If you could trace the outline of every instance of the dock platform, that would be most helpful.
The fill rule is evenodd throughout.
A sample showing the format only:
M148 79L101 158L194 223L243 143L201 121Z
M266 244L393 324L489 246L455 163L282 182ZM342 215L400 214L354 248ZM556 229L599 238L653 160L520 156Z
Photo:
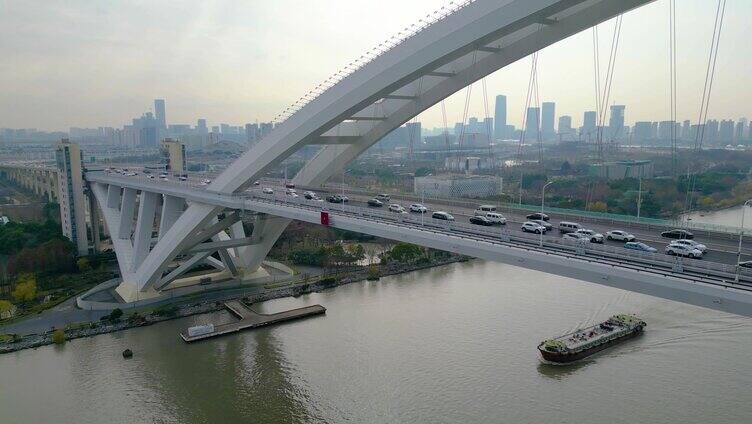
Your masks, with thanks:
M272 314L260 314L255 312L239 301L233 300L225 303L225 307L240 320L238 321L214 326L214 331L208 333L191 336L185 331L180 333L181 338L186 342L191 342L233 333L245 330L282 322L288 321L325 313L327 309L320 305L314 305L290 310Z

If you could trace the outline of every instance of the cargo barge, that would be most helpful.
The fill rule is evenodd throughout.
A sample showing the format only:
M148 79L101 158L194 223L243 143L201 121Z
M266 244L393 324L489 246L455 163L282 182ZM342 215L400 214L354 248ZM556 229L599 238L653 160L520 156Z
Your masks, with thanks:
M541 356L544 361L556 364L567 364L585 358L605 349L621 343L642 333L647 324L642 320L632 315L621 314L613 316L602 323L566 334L559 337L543 341L538 347Z

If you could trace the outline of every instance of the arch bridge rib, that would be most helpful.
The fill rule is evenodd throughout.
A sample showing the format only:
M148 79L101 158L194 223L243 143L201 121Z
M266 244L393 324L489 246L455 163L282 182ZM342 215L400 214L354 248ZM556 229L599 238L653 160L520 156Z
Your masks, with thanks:
M462 88L507 65L558 41L653 0L478 0L426 27L415 35L382 54L325 91L275 127L273 131L234 162L208 187L209 192L232 193L243 191L255 180L306 145L324 145L292 180L299 185L318 185L342 170L344 166L389 132ZM211 205L191 203L143 260L135 266L131 284L137 290L146 290L159 280L169 263L191 246L188 241L198 228L206 225L219 210ZM258 265L290 220L276 219L262 226L261 234L253 234L258 243L245 249L243 263L252 269Z

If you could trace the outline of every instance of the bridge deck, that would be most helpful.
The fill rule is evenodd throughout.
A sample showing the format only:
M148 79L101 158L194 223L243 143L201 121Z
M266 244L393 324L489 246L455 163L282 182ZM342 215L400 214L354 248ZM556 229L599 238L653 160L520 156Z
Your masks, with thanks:
M320 305L313 305L272 314L260 314L255 312L240 302L241 301L233 300L225 303L225 307L241 320L234 322L225 324L215 325L213 332L193 336L189 336L187 331L180 333L181 338L186 342L192 342L237 332L244 330L302 318L326 313L326 308Z

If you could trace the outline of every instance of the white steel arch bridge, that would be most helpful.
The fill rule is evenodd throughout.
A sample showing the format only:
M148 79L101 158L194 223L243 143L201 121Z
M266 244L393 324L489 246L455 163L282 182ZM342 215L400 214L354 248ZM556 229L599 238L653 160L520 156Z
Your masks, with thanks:
M287 213L285 208L261 210L251 235L246 235L235 211L238 204L226 200L242 192L254 181L304 146L313 145L323 146L292 180L296 185L316 187L343 170L348 163L391 131L447 97L489 74L556 42L651 1L647 0L474 0L442 14L409 37L369 57L369 61L352 70L343 78L321 87L309 100L287 111L274 130L240 157L199 194L159 187L160 181L147 185L132 184L125 180L109 178L99 173L87 173L87 179L112 236L122 278L118 293L127 301L153 295L199 261L217 261L198 247L211 238L224 266L235 274L254 272L290 221L298 216ZM752 294L722 287L691 294L669 290L651 291L634 286L634 290L718 309L752 316ZM586 272L567 275L602 283L604 277L594 270L589 277ZM543 262L533 268L555 272ZM159 234L155 244L152 235L156 226ZM665 280L672 288L680 281ZM258 204L243 202L243 209ZM628 283L616 285L630 290ZM474 251L457 250L472 255ZM181 265L174 270L176 259Z

